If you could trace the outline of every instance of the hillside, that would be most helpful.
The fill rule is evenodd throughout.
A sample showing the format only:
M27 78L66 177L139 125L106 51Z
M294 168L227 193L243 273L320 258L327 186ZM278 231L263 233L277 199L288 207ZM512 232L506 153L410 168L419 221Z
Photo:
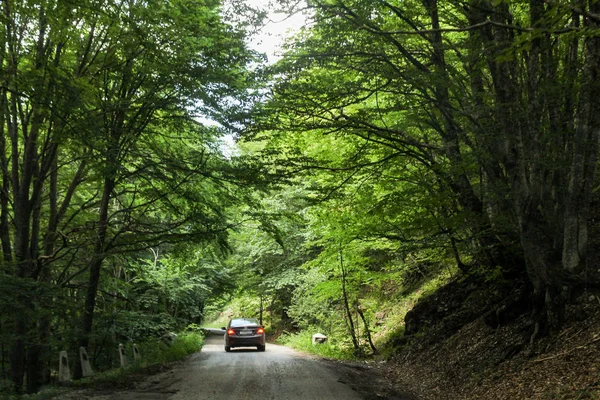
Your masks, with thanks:
M600 299L597 292L587 291L579 296L573 304L567 307L566 325L558 335L545 337L530 343L531 323L525 314L505 325L493 328L486 324L484 316L477 318L446 338L436 340L430 335L425 334L407 341L406 345L382 367L389 379L404 387L408 387L424 399L594 399L600 397L600 334Z

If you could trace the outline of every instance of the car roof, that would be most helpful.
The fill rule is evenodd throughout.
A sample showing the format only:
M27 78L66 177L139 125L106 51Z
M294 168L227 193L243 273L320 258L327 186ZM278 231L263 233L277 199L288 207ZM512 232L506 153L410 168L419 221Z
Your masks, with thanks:
M260 325L258 319L254 318L235 318L230 321L230 326L234 326L253 325Z

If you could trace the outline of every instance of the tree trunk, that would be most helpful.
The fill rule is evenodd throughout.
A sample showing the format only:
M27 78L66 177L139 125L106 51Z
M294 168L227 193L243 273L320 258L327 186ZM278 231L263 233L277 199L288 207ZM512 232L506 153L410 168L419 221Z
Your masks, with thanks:
M5 90L0 88L0 170L2 178L2 187L0 193L0 239L4 261L2 270L7 272L8 266L12 260L12 248L10 236L9 215L9 194L11 177L10 177L8 160L6 156L5 108L8 103Z
M356 330L350 306L349 305L349 300L346 286L346 282L347 272L344 265L343 260L343 251L340 245L339 254L341 271L342 273L341 278L343 299L344 307L348 323L349 331L352 341L355 352L358 353L360 352L360 345L356 334Z
M564 320L564 315L567 296L565 289L568 284L569 280L562 267L559 254L552 246L551 227L544 223L539 211L530 209L524 211L520 219L521 235L521 242L527 261L527 272L533 287L533 314L539 324L539 332L542 334L555 332L559 330Z
M459 204L466 212L468 224L473 231L475 240L479 243L480 254L490 265L499 265L510 271L516 259L497 238L489 219L484 211L484 205L482 201L477 195L469 178L465 159L461 151L461 137L467 136L462 127L455 117L455 108L451 101L448 86L452 79L447 70L445 50L439 17L438 0L427 0L423 2L429 13L432 30L431 38L432 50L431 61L434 66L433 84L435 93L435 109L439 112L443 125L437 129L442 139L444 154L450 162L449 185L456 196ZM475 88L479 90L480 81L475 74L472 81ZM468 267L461 263L464 268Z
M27 361L27 391L30 393L36 393L45 382L48 370L47 361L50 357L50 343L52 320L50 311L53 306L49 301L50 296L43 292L43 285L38 290L36 301L41 304L42 314L39 318L37 326L37 342L32 344L28 350ZM58 222L58 196L57 192L58 178L58 169L56 147L51 151L52 157L50 175L50 181L48 198L49 204L49 214L47 231L44 236L44 257L38 258L37 263L37 280L45 284L51 283L51 259L54 251L56 238L56 233Z
M378 353L378 351L374 344L372 340L371 332L364 314L361 308L359 303L357 301L356 305L356 309L363 323L369 344L374 355Z
M260 325L263 325L263 296L262 294L258 297L260 297L260 306L259 319Z
M22 393L24 380L25 368L25 338L27 327L25 315L18 316L17 314L15 324L15 338L12 345L10 358L11 372L11 377L16 393Z
M562 251L562 261L564 268L573 273L580 272L584 262L588 239L588 231L587 227L593 190L595 184L600 140L600 106L597 97L600 92L600 39L596 36L591 36L585 39L585 62L583 70L579 108L575 130L575 142L573 148L573 155L568 184L568 192L564 218L564 237ZM598 30L598 24L592 18L587 18L585 25L589 30ZM590 12L596 13L600 11L600 5L596 2L590 1Z
M102 199L100 205L97 236L95 242L94 251L90 265L90 269L82 322L82 332L80 340L80 347L89 348L90 336L92 331L97 291L101 273L101 267L106 256L105 242L108 226L108 214L110 201L113 190L115 186L115 180L113 176L105 179ZM82 378L82 372L80 363L78 360L74 375L75 380Z

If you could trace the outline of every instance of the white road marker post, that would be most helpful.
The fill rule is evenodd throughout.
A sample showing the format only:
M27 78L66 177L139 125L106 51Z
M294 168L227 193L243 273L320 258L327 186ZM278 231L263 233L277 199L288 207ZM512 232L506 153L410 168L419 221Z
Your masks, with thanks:
M82 371L82 376L85 377L92 376L94 373L92 369L91 364L89 359L85 348L84 347L80 347L79 352L80 360Z
M142 358L138 348L137 344L133 344L133 348L134 360L136 362L140 362Z
M67 351L61 351L59 354L59 378L58 376L59 383L71 383L71 375L69 366L68 357Z
M127 357L126 359L125 349L123 345L124 344L119 344L119 348L120 362L122 368L126 367L127 363Z

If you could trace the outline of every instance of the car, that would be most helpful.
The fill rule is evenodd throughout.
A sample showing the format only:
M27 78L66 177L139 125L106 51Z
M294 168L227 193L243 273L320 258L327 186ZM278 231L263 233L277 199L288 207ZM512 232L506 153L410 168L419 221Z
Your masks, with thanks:
M230 352L233 347L256 347L258 351L265 351L266 347L266 341L264 328L256 318L235 318L230 320L227 327L222 329L226 331L224 335L225 346L224 347L226 352Z

